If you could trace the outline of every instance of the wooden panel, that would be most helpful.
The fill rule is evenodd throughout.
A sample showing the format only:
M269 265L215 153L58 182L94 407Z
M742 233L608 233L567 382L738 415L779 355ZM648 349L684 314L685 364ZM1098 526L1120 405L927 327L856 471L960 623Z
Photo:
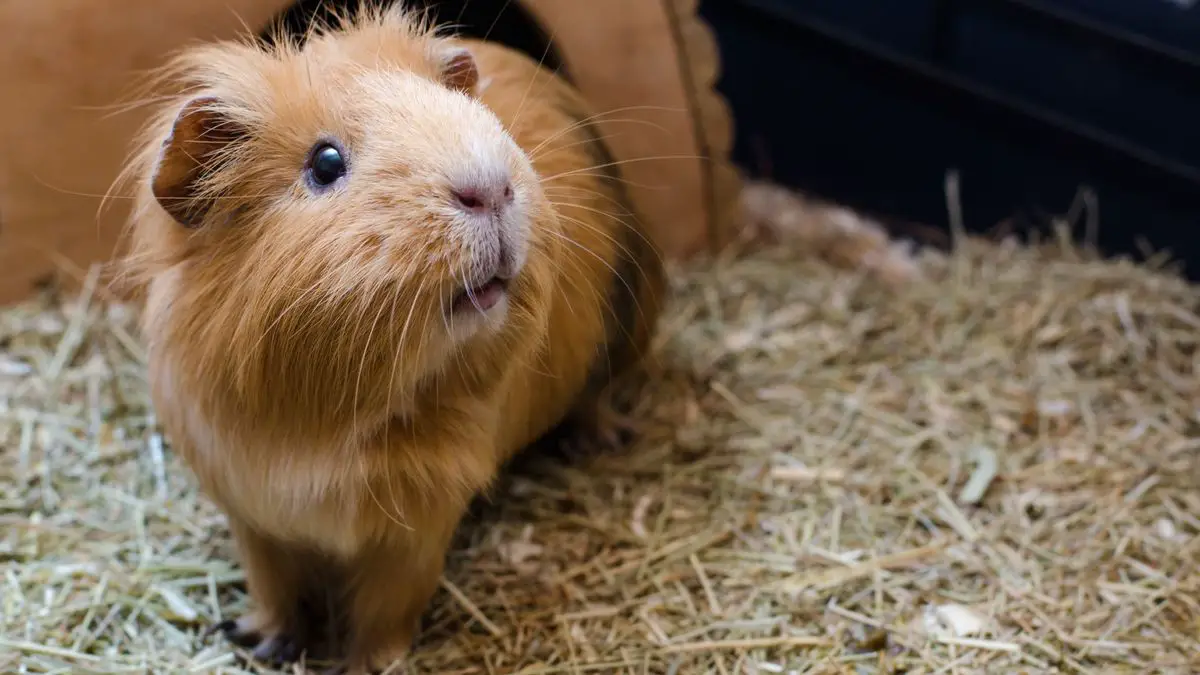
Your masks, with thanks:
M219 3L152 0L124 0L118 4L101 0L0 0L0 26L5 26L0 55L5 70L0 85L0 187L0 302L14 301L29 293L33 283L56 269L50 253L57 253L80 266L110 258L126 217L125 200L115 199L100 213L100 196L109 190L129 149L130 139L145 118L140 114L115 114L112 107L128 95L132 74L161 63L166 53L192 40L232 37L245 25L261 25L288 4L288 0L223 0Z

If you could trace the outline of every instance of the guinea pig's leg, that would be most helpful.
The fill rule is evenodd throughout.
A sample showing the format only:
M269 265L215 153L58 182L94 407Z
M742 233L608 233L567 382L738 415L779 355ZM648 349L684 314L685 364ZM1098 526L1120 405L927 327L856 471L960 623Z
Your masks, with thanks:
M464 513L464 508L447 507L445 512L430 515L414 525L414 529L396 532L390 540L361 554L356 563L349 607L352 633L348 669L352 675L377 672L404 658L410 650L422 617L439 585L447 552L455 530Z
M306 646L303 641L313 628L306 625L301 613L301 602L309 577L305 568L306 558L285 545L263 536L235 518L230 518L230 528L239 551L253 606L252 612L217 626L231 643L252 650L253 659L265 663L291 662L299 659Z

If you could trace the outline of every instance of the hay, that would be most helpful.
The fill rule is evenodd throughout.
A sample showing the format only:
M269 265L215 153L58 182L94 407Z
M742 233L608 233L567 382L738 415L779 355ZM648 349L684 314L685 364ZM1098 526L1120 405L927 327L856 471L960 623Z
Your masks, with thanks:
M1026 248L970 242L953 256L921 255L921 280L900 290L779 247L677 271L654 378L635 416L642 429L635 447L572 463L548 460L504 482L494 503L464 530L408 672L450 674L718 673L1195 672L1200 663L1200 528L1196 348L1200 335L1200 293L1179 279L1127 263L1089 261L1069 247ZM199 495L155 427L147 402L131 313L92 294L71 302L49 297L0 315L2 450L0 457L0 672L241 672L229 647L197 637L206 625L244 609L239 571L219 513Z

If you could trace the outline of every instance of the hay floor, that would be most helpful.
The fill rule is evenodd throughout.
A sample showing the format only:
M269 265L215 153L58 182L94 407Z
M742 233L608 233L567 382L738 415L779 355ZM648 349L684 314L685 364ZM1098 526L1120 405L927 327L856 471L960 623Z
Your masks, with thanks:
M1200 669L1200 464L1198 450L1200 292L1171 276L1126 264L1086 262L1067 249L1031 250L974 243L951 259L930 255L919 262L928 280L899 291L779 248L678 272L655 381L636 417L645 426L637 447L573 464L552 463L506 482L495 505L464 531L408 672L451 674L713 673L1196 672ZM196 638L204 625L242 609L239 575L219 514L200 496L153 428L127 310L72 299L10 310L2 316L0 480L0 672L242 672L225 644Z

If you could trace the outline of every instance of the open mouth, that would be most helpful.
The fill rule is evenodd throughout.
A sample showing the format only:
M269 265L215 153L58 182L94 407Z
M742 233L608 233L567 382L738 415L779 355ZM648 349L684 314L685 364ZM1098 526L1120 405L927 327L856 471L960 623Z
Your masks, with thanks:
M478 287L466 289L457 294L452 303L452 312L457 313L474 310L482 312L486 312L498 304L503 297L507 289L507 282L499 277L494 277Z

